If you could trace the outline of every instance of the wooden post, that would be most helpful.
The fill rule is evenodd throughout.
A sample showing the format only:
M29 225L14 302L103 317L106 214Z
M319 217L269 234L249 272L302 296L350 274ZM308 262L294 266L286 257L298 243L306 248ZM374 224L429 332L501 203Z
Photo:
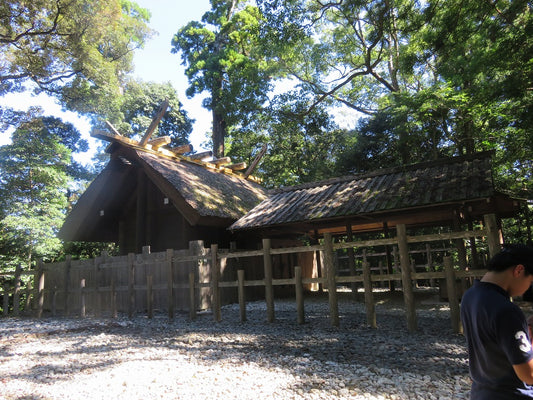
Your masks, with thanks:
M272 266L272 262L270 253L271 247L271 239L262 239L263 247L264 269L265 292L265 296L267 311L267 322L274 322L275 317L274 304L274 298L272 281L273 277Z
M416 312L410 267L408 246L407 239L406 228L405 224L397 224L397 234L402 280L402 285L404 298L406 309L408 330L413 333L417 328L417 321Z
M241 322L243 322L247 320L246 315L245 292L245 285L244 287L245 279L245 271L243 270L239 270L237 271L238 279L238 297L240 312L240 318Z
M86 280L81 278L80 283L80 317L85 319L86 315L86 301L85 294L86 296L85 290Z
M460 317L460 309L458 296L454 269L452 263L451 257L445 255L444 260L444 266L448 296L448 300L450 305L450 309L452 328L455 333L462 333L462 327Z
M364 294L366 310L367 318L367 322L369 326L373 328L377 328L375 306L372 288L371 273L370 264L365 260L363 263L363 272Z
M500 237L499 230L497 225L496 214L488 214L484 216L485 227L489 249L489 257L492 257L498 253L501 249Z
M70 301L69 303L70 277L71 262L72 258L71 255L67 255L66 258L65 262L64 281L64 306L63 311L64 309L64 315L67 316L69 315L69 307Z
M211 286L212 291L211 296L211 303L214 320L217 322L221 322L221 316L220 293L219 286L220 272L220 268L218 256L218 244L211 244Z
M19 316L20 310L20 297L21 277L22 267L19 265L17 265L15 273L15 278L13 296L13 315L15 316Z
M134 286L135 282L135 253L129 253L128 256L128 300L129 298L128 307L128 317L131 318L133 317L135 310L135 290Z
M195 291L195 275L193 271L191 271L188 276L189 280L189 313L191 321L196 319L196 312Z
M167 281L168 315L169 319L174 319L174 296L173 285L174 281L173 266L173 261L174 249L167 249L166 252Z
M147 315L149 319L153 319L153 278L151 274L150 274L146 276L147 282Z
M41 318L43 314L44 300L45 275L44 270L44 264L41 258L38 262L37 280L38 288L38 300L37 309L38 315L37 313L37 318Z
M338 304L336 288L336 282L335 278L336 272L333 255L333 244L332 237L331 233L327 232L324 235L324 266L326 271L326 275L328 290L329 307L330 313L331 324L334 326L339 326L339 321Z
M298 324L305 324L304 298L303 294L302 273L302 269L299 265L294 267L295 283L295 290L297 310L297 318Z

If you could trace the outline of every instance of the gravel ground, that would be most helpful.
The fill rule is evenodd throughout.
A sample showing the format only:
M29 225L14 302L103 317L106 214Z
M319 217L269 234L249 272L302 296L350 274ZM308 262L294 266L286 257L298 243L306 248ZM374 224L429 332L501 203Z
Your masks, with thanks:
M224 306L221 323L214 323L211 312L201 313L195 321L189 321L186 314L178 315L171 323L164 315L157 315L151 320L144 317L108 319L50 318L41 319L9 318L0 319L0 399L254 399L425 399L467 399L470 384L464 336L452 333L448 304L438 302L435 294L421 296L417 308L418 332L407 333L402 296L376 295L378 330L366 326L365 308L363 302L353 302L346 293L339 298L340 327L332 327L328 318L327 298L322 296L309 297L305 302L306 324L298 325L296 321L296 307L293 300L275 301L276 322L266 323L266 308L264 302L247 303L247 322L239 322L239 305Z

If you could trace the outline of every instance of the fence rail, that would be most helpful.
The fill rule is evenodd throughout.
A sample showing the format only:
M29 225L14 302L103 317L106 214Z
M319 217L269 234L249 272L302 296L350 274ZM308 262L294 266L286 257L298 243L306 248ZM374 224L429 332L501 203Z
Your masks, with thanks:
M37 270L27 272L17 271L14 288L3 287L3 316L7 315L9 296L13 296L13 312L16 316L20 307L20 281L22 275L34 275L26 290L26 310L32 310L39 319L47 311L55 315L59 310L68 315L76 309L83 318L89 308L96 316L108 311L114 317L120 309L127 309L128 315L133 316L140 303L150 318L155 309L167 309L169 318L174 318L175 309L185 305L191 319L196 318L198 309L211 308L215 321L221 320L221 291L231 291L235 302L239 302L241 320L246 321L247 288L262 288L267 307L267 321L271 322L275 320L274 287L290 287L297 303L298 323L305 322L303 288L307 285L320 285L328 293L329 315L333 326L339 325L337 285L363 284L368 325L376 326L375 304L373 297L373 283L392 281L401 282L405 304L408 330L415 331L417 326L413 286L417 280L430 280L441 279L446 282L453 331L460 332L458 279L483 276L484 270L463 270L453 267L451 256L444 256L443 271L416 272L412 267L409 257L409 244L482 238L486 239L491 254L498 250L491 225L495 222L486 218L486 229L407 237L404 225L398 225L396 238L334 243L330 234L325 233L323 244L272 249L270 239L263 239L263 248L259 250L231 251L212 245L209 250L198 244L191 244L189 251L169 251L150 254L148 250L140 255L131 254L120 257L110 257L105 254L93 260L74 261L68 257L64 263L49 264L39 263ZM338 276L334 255L334 251L346 249L361 249L379 246L395 246L399 254L398 272L373 274L369 262L364 257L361 275ZM273 256L297 255L302 253L321 253L322 276L309 277L305 275L301 265L293 265L290 278L274 278L273 273ZM239 262L248 258L262 259L263 269L261 278L257 278L257 271L240 267Z

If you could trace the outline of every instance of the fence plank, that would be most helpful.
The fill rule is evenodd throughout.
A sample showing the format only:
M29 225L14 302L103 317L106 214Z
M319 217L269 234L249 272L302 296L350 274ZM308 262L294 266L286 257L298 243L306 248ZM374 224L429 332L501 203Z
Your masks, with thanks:
M245 290L244 286L245 280L245 271L241 269L237 271L238 279L238 297L240 313L240 321L242 322L246 321L246 313L245 294Z
M128 305L128 314L129 318L132 318L135 310L135 286L134 288L135 280L135 253L129 253L128 256L128 296L129 300Z
M220 269L219 260L217 256L218 248L218 244L212 244L211 247L211 304L214 319L217 323L221 321L221 315L220 294L219 287L220 273Z
M302 276L302 268L296 265L294 269L295 281L295 290L297 310L297 318L298 324L305 324L304 299L303 291Z
M173 266L173 261L174 249L166 249L166 257L167 279L167 296L168 316L171 321L174 317L174 300L173 285L174 281Z
M80 283L79 291L80 299L80 317L85 319L86 315L86 295L85 290L86 280L81 278Z
M270 239L262 239L263 246L264 274L265 296L267 312L267 321L271 323L274 322L275 317L274 304L273 286L272 279L273 276L272 271L272 261L270 252L271 250L271 243Z
M64 266L64 298L63 296L64 304L64 310L65 316L68 316L70 312L69 307L70 302L69 301L70 282L71 266L72 258L69 254L68 256L67 254Z
M406 309L408 330L411 332L416 331L417 327L416 311L413 291L412 284L412 280L410 267L408 246L407 241L406 228L405 224L397 224L397 236L400 260L400 264L402 277L402 283L404 298Z
M22 267L19 265L17 265L15 273L15 278L13 296L13 315L15 316L19 316L20 310L20 295L21 279L21 275Z
M328 288L328 292L329 308L331 323L334 326L339 326L339 321L338 302L336 288L336 279L335 281L336 271L333 255L333 241L331 233L327 232L324 235L324 265L326 272L326 276Z
M44 268L44 264L41 258L38 262L37 280L38 284L37 294L38 294L37 314L37 318L41 318L43 314L44 300L45 277Z
M377 328L376 316L374 298L372 288L371 271L369 262L365 260L363 263L363 273L364 291L365 305L366 309L367 321L368 325L373 328Z
M147 296L147 310L148 318L151 319L153 318L153 299L154 301L153 292L153 276L150 274L146 276L147 286L146 294Z
M192 270L188 275L189 287L189 313L191 321L196 319L196 311L195 290L195 274Z

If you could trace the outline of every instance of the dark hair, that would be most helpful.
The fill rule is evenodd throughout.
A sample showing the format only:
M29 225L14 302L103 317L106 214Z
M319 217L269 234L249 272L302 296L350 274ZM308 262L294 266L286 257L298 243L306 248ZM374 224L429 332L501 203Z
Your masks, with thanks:
M502 250L489 260L487 264L487 270L496 272L503 271L510 267L520 264L524 265L526 273L527 275L533 274L533 247L521 244L506 244L502 249Z

